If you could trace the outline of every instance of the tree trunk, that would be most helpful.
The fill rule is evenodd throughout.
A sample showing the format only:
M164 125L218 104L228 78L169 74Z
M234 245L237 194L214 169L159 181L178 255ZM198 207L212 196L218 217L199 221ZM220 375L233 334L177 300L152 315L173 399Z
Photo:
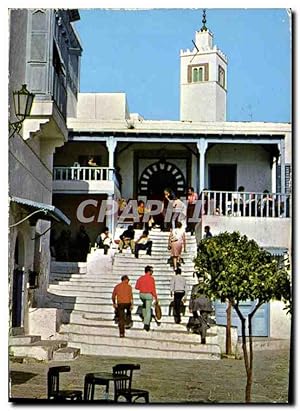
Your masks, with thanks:
M242 347L243 351L245 368L246 372L247 380L245 391L245 401L246 403L250 402L251 398L251 396L252 374L250 380L249 379L249 361L247 348L246 337L246 328L245 326L246 320L243 316L239 308L238 304L234 304L233 306L239 317L241 321L242 335ZM250 385L248 384L250 381Z
M254 315L258 309L262 304L262 302L258 301L253 310L248 316L248 324L249 336L248 334L249 342L249 364L247 372L246 396L246 403L252 402L251 401L251 394L253 375L253 351L252 330L252 319Z
M251 398L252 382L252 368L251 366L247 372L247 380L245 394L245 401L246 403L250 403L251 402Z
M226 330L226 355L232 355L232 351L231 334L231 309L232 305L229 301L227 306L226 313L227 317Z

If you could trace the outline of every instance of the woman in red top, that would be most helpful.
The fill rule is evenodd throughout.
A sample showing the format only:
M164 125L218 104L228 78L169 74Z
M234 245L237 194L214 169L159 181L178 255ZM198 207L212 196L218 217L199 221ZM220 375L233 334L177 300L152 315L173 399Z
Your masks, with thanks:
M142 312L143 316L144 328L146 331L150 331L151 311L151 307L153 298L157 302L158 300L154 278L152 276L153 271L153 267L149 266L145 266L145 273L143 276L139 277L134 288L140 291L140 298L143 303L143 307Z

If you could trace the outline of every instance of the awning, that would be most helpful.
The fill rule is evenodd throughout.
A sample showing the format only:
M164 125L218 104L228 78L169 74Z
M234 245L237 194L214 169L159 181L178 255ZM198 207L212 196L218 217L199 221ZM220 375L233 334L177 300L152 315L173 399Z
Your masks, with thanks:
M268 251L271 255L276 256L282 256L288 252L288 248L280 247L263 247L264 250Z
M65 216L63 212L56 207L50 204L41 203L26 199L12 196L10 198L12 202L19 204L28 211L32 212L36 211L40 211L42 213L36 213L39 219L47 220L51 221L54 220L57 222L62 222L68 225L71 223L70 219L66 216Z

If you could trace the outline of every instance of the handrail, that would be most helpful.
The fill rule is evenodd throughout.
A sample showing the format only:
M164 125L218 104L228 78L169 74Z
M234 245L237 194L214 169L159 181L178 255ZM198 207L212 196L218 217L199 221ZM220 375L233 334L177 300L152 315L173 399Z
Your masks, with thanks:
M53 180L58 181L80 180L81 181L114 181L116 180L115 176L115 172L114 168L108 167L96 167L74 166L70 167L64 166L59 167L53 167Z
M291 210L290 207L290 194L280 193L245 192L231 191L219 191L203 190L200 195L200 200L203 206L202 209L202 214L207 215L211 215L247 217L290 217Z

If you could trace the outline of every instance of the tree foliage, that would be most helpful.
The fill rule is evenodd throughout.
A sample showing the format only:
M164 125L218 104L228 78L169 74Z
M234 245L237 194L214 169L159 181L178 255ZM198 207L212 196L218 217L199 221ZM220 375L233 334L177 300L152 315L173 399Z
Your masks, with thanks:
M267 302L273 299L282 300L287 304L290 300L290 281L289 276L285 268L280 266L278 262L270 253L263 249L253 240L249 240L245 235L242 236L237 232L230 233L224 232L216 236L201 240L199 244L197 256L194 261L197 272L205 278L206 290L209 296L215 299L219 299L223 302L227 299L234 305L239 304L239 302L249 300L253 301L258 300L260 304Z

